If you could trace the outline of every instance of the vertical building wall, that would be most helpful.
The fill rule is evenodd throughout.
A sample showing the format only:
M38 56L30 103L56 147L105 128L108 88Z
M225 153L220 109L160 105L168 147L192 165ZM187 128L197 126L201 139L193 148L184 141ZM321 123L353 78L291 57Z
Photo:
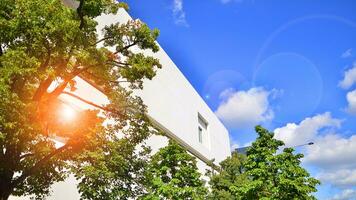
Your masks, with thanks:
M230 153L230 145L228 132L221 122L211 110L174 63L161 46L160 51L156 53L148 51L144 51L145 54L153 56L159 59L163 67L157 73L156 77L152 80L145 81L143 90L136 93L141 96L148 108L148 113L152 119L171 137L175 139L183 145L200 159L206 161L213 159L219 162L227 157ZM102 35L101 29L106 26L115 23L125 23L133 18L123 9L119 9L117 14L103 15L95 19L98 23L97 30L100 39ZM199 141L199 118L203 120L207 125L202 144ZM72 6L72 0L64 0L68 6Z
M218 162L226 158L230 153L230 148L228 132L221 122L211 110L174 63L166 53L162 47L159 52L155 53L147 51L143 52L159 59L163 67L157 73L156 77L152 80L145 81L143 90L136 93L141 96L148 108L148 113L152 119L158 123L162 128L166 130L169 136L178 140L189 150L194 154L199 154L198 157L204 161L214 159ZM97 18L98 23L99 21L98 31L106 25L119 22L124 23L132 19L124 9L120 9L117 15L104 15ZM203 120L207 125L205 133L203 136L203 143L199 142L199 118Z

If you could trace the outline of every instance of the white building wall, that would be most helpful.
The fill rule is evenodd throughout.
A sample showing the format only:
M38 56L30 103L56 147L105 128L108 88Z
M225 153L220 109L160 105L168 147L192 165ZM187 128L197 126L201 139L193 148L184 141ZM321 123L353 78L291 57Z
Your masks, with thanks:
M203 157L208 160L214 159L219 162L227 157L230 153L230 146L228 132L221 122L211 110L174 63L161 46L159 52L153 53L146 51L146 53L159 59L163 67L159 70L153 80L144 81L144 89L137 94L141 96L148 108L148 114L163 127L169 131L168 135L182 140L186 143L186 147L196 151ZM120 9L117 15L106 15L98 17L97 20L99 22L98 31L106 25L118 22L124 23L132 19L124 9ZM204 145L198 142L198 113L208 122L208 142Z

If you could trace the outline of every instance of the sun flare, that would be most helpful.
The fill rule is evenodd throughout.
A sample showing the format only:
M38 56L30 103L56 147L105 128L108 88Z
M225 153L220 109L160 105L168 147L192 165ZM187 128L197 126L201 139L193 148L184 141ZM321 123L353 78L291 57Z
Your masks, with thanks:
M60 115L64 122L65 121L70 121L74 119L75 119L77 113L76 112L73 108L68 105L63 104L60 110Z

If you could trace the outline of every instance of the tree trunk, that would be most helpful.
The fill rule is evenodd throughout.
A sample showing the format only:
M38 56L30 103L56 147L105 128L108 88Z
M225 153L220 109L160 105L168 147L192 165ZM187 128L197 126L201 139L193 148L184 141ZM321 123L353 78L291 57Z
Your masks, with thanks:
M10 195L11 194L7 192L5 193L1 193L0 191L0 200L8 200L8 199Z
M11 186L10 188L10 182L6 182L6 181L0 179L0 200L7 200L12 192L14 192L11 190L13 190Z

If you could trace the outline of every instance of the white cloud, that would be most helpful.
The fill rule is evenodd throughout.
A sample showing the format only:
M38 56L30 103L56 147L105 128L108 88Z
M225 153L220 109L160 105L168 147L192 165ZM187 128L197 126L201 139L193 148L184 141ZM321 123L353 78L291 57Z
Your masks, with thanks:
M229 89L226 89L220 93L219 98L222 99L226 99L232 96L236 91L236 90L232 88L227 88Z
M318 133L318 131L326 127L340 127L340 120L332 118L330 112L325 112L327 113L317 115L310 118L304 119L300 124L290 123L283 127L278 128L274 130L275 138L284 141L286 146L291 146L300 145L309 142L314 139L314 138Z
M344 78L343 80L339 82L339 86L344 89L348 89L349 88L355 83L356 83L356 63L354 63L353 66L354 67L350 69L345 72L344 73Z
M307 148L307 152L304 161L308 163L311 163L322 168L327 169L327 168L332 169L351 169L356 168L356 158L355 154L356 150L356 134L348 138L344 138L339 135L335 134L328 134L328 135L321 137L316 138L315 144Z
M352 57L352 48L351 48L349 49L348 49L344 52L342 53L341 57L343 58L347 58Z
M356 134L348 138L344 138L337 134L327 134L329 135L317 137L314 145L307 148L306 155L303 162L317 166L321 172L316 176L324 183L329 183L339 188L354 187L356 186L356 158L355 154L356 150Z
M175 23L175 24L180 25L186 26L187 27L189 26L186 20L186 17L185 12L183 8L183 0L174 0L173 3L173 7L172 12Z
M351 169L353 170L347 169L342 169L340 170L325 172L320 173L317 177L321 182L329 182L333 184L334 185L342 187L345 186L356 186L356 169Z
M319 171L315 176L325 184L330 184L338 188L349 188L356 187L356 158L355 154L356 150L356 134L346 138L339 134L331 133L341 126L341 120L333 118L330 113L326 112L326 113L307 118L298 124L294 123L290 123L283 127L274 130L276 138L285 141L286 146L292 146L308 142L313 141L315 145L307 146L302 150L306 156L302 160L304 163L314 167ZM346 192L334 196L334 199L346 199ZM355 193L351 193L350 194L355 195Z
M347 189L343 190L340 194L336 194L335 196L330 199L331 200L356 200L356 190L350 189Z
M247 91L237 91L235 92L230 89L226 90L221 93L220 97L225 98L218 107L215 113L228 127L233 128L247 128L273 119L274 115L269 103L269 96L271 95L271 91L267 91L262 88L258 87L256 88L252 88Z
M352 91L347 93L346 98L347 98L348 106L346 110L350 113L352 114L356 114L356 90L354 90Z

